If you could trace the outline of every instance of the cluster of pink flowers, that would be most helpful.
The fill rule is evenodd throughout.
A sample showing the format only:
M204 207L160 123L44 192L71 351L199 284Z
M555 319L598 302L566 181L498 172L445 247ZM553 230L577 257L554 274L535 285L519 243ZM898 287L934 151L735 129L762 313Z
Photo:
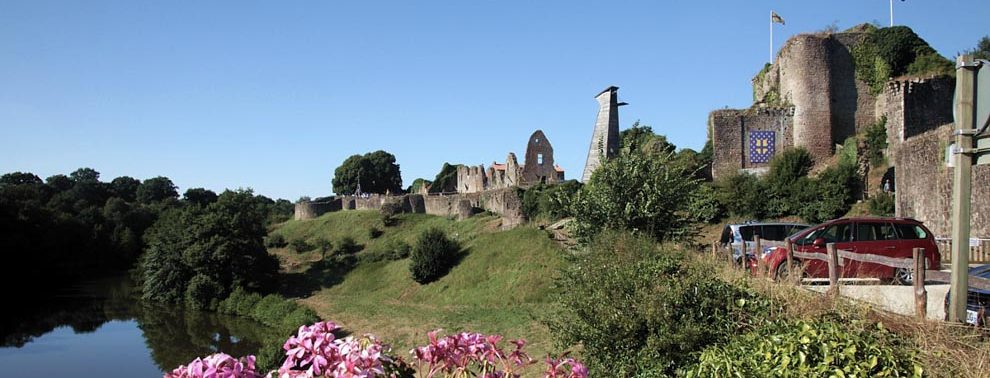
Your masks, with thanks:
M547 367L544 378L588 378L588 369L581 363L573 358L567 357L566 354L560 358L554 359L549 357L546 359ZM570 369L566 369L569 365Z
M519 372L534 361L523 350L526 343L523 339L510 341L515 346L511 352L507 353L498 346L503 336L464 332L442 337L437 336L440 329L429 333L430 344L413 349L410 353L421 363L421 372L428 378L436 376L476 376L484 378L497 378L520 377ZM588 370L582 363L566 356L558 359L547 358L548 366L544 378L587 378ZM570 370L565 369L569 366Z
M309 326L301 326L297 334L286 341L283 347L286 351L286 360L278 371L279 378L303 377L357 377L362 378L384 375L383 361L388 361L388 357L382 354L386 347L373 336L367 335L361 338L348 337L341 339L336 339L332 332L340 327L332 322L319 322Z
M259 378L262 376L255 372L255 356L249 356L238 359L224 353L218 353L202 358L197 358L187 365L181 365L170 373L165 373L164 378Z
M517 370L532 362L531 358L522 350L525 344L524 340L509 341L516 346L513 351L507 354L497 344L502 340L502 336L463 332L458 334L441 337L436 336L441 330L436 330L428 333L430 344L412 349L410 353L422 364L426 364L426 377L432 377L441 373L454 376L463 375L470 372L482 377L519 377Z
M332 322L318 322L312 325L300 327L297 334L289 338L284 344L286 359L277 372L269 372L266 378L304 378L327 377L366 378L386 375L386 365L393 369L400 365L408 369L407 365L399 359L393 359L387 355L389 349L373 336L336 338L333 333L339 327ZM523 350L526 343L523 339L508 342L514 346L508 353L499 346L503 336L464 332L453 335L438 337L439 330L428 332L430 343L409 351L420 364L419 375L431 378L437 376L451 377L518 378L521 371L534 362ZM238 360L222 352L201 359L197 359L166 374L163 378L258 378L262 376L255 371L255 356L248 356ZM548 357L544 378L588 378L588 370L583 364L565 355L556 359Z

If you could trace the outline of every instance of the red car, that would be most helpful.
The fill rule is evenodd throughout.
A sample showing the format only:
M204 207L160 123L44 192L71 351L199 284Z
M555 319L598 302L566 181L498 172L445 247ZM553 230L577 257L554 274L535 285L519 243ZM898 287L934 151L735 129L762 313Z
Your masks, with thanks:
M835 243L837 250L863 254L872 254L895 258L912 258L913 248L925 248L927 269L941 269L941 257L933 235L921 222L908 218L857 217L837 219L809 228L789 237L795 252L815 253L827 256L826 247L827 243ZM840 277L875 278L900 284L911 284L913 279L911 269L895 268L877 263L862 262L844 259ZM769 267L777 278L786 276L786 247L777 247L763 253L764 265ZM794 261L803 265L805 277L812 278L828 278L828 264L826 259L801 259L795 256ZM751 260L750 267L755 270L756 260Z

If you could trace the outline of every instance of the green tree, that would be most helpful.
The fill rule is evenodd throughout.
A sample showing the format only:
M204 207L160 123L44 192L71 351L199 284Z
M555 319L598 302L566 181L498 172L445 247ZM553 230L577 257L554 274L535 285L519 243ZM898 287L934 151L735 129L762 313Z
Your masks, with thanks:
M11 173L7 173L0 177L0 185L23 185L32 184L39 185L43 183L41 179L36 175L30 173L22 172L15 172Z
M198 275L204 276L221 288L216 293L217 299L223 299L232 288L241 287L253 291L266 290L273 283L278 267L277 260L264 249L263 240L265 235L264 216L256 207L253 193L249 190L228 191L218 195L218 200L204 208L191 206L170 210L153 226L146 237L148 245L140 267L144 283L143 294L146 299L177 303L192 290L198 303L205 303L200 294L212 292L213 284L203 283L204 287L189 289L190 279Z
M420 178L416 178L406 191L408 193L418 193L425 186L429 187L432 183L431 181Z
M177 188L169 178L161 176L159 176L143 181L136 191L136 197L139 202L147 204L153 203L157 203L172 199L178 199L178 195Z
M448 193L457 191L457 169L460 165L452 165L445 162L440 171L435 177L431 186L430 185L429 193Z
M586 241L605 229L628 230L648 235L658 240L681 240L695 233L691 216L687 211L690 201L686 201L698 187L699 181L681 165L671 164L672 153L653 156L638 154L622 154L608 161L598 169L576 195L573 205L577 235Z
M400 167L396 162L395 156L387 152L380 150L362 155L353 155L345 160L340 167L336 169L332 183L335 193L342 195L355 193L359 185L362 192L383 194L387 192L400 193L402 186Z
M210 190L202 188L189 188L183 195L183 200L189 203L199 206L204 207L216 201L218 197L216 193Z
M134 202L137 197L137 191L141 184L141 181L128 176L122 176L116 178L111 181L111 190L115 196L119 197L128 202Z
M990 60L990 36L984 36L978 40L977 45L973 49L963 52L966 54L972 55L974 59L981 59Z
M665 136L661 135L655 134L650 126L645 125L641 125L639 121L635 121L631 128L624 130L620 132L620 151L625 154L634 153L638 153L662 155L672 153L676 150L676 146L668 142Z

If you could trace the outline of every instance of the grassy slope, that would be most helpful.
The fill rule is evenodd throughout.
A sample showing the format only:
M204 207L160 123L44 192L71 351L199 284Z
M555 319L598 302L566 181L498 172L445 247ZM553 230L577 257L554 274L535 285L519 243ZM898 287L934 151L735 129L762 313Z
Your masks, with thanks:
M431 227L440 227L459 240L467 253L462 261L443 278L427 285L420 285L411 280L407 260L361 263L349 271L307 275L307 279L318 281L318 288L300 300L315 310L324 318L338 322L348 331L356 334L372 333L389 342L402 352L427 341L426 332L438 328L451 332L464 330L502 334L509 338L526 338L530 343L529 351L538 357L551 350L548 332L539 320L542 312L547 311L548 295L554 276L563 262L564 252L551 241L543 231L526 226L509 231L497 231L497 217L477 216L462 222L420 214L403 214L397 226L382 228L377 212L347 211L327 214L315 220L287 222L273 232L283 234L287 240L302 238L312 241L319 237L335 241L350 235L368 251L381 249L389 239L400 239L413 244L421 231ZM311 262L320 259L317 251L298 254L287 249L272 250L283 259L283 269L290 274L312 273ZM378 239L370 239L368 230L372 226L386 231Z

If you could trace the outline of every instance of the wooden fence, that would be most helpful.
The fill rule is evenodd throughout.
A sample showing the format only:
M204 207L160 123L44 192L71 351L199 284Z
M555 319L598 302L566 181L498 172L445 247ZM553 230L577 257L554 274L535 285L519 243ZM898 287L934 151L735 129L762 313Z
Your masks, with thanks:
M903 268L912 270L915 295L915 314L920 319L927 319L927 303L928 297L924 282L950 282L951 273L938 270L927 270L925 259L926 252L924 248L914 248L912 258L900 258L871 254L857 253L836 249L834 243L827 244L826 254L818 253L793 252L793 246L788 242L787 249L789 253L785 263L788 267L788 275L792 274L791 270L795 266L791 263L793 259L813 259L827 262L829 271L829 288L826 295L838 296L840 288L839 282L846 260L879 264L895 268ZM990 290L990 279L969 276L968 287L986 290ZM772 272L765 271L769 268L762 264L762 258L757 257L757 264L756 275L773 277ZM720 248L716 242L712 246L712 254L717 255ZM759 251L760 240L757 235L754 239ZM748 269L748 264L743 263L744 269ZM942 253L943 258L949 253Z
M971 242L969 260L970 263L990 263L990 239L974 239L977 245L973 246ZM951 252L952 240L949 238L936 238L936 244L941 252L941 255L943 263L947 263L951 261Z

